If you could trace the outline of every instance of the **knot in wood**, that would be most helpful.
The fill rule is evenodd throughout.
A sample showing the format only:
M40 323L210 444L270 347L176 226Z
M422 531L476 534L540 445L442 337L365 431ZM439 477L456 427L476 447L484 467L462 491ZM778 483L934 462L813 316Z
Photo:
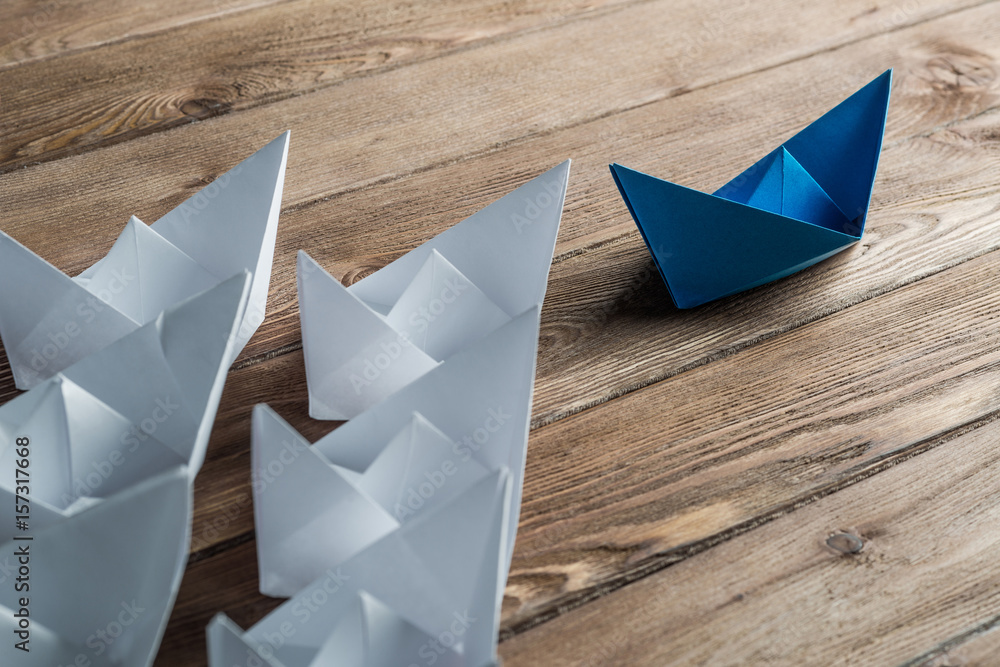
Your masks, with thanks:
M864 541L859 536L844 532L838 532L829 536L826 541L827 546L836 551L845 554L855 554L861 551L864 546Z

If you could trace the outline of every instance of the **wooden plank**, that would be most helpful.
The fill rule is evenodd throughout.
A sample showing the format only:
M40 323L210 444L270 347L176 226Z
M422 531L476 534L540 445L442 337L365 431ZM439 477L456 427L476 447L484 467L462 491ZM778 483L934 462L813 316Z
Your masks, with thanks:
M726 665L749 664L788 665L892 665L911 657L914 648L949 637L967 627L969 620L995 614L1000 600L1000 533L993 529L1000 518L1000 423L993 422L804 508L627 587L500 645L504 665Z
M1000 253L994 252L715 362L533 432L530 442L521 521L505 603L504 634L519 631L690 555L936 445L940 439L1000 415L1000 336L995 327L1000 305ZM203 547L225 530L250 529L251 507L237 495L249 492L247 445L226 437L227 445L213 453L202 474L238 496L206 510L225 521L207 532L197 517L195 539ZM310 423L304 415L303 382L287 382L275 408L298 426ZM230 569L256 581L252 549L244 562L221 553ZM197 631L181 623L174 629L187 643ZM276 359L297 369L302 364L296 352ZM191 586L211 588L214 584L199 579ZM238 373L263 373L262 364ZM203 609L178 611L184 615L209 613Z
M351 77L392 69L463 49L476 44L590 14L604 6L620 4L623 0L524 0L519 2L452 0L431 5L385 2L362 5L349 1L299 0L169 30L142 40L130 40L0 72L0 88L4 89L7 109L0 127L5 137L0 154L0 171L9 171L29 163L50 160L203 119L267 104L336 84ZM32 83L45 80L44 88Z
M998 656L1000 656L1000 629L996 624L1000 621L1000 617L995 617L985 629L978 628L943 642L942 648L930 652L913 660L902 663L901 667L970 667L979 666L986 667L997 664Z
M952 127L946 134L918 140L914 150L897 135L883 162L879 193L888 191L886 209L892 214L883 223L873 222L860 256L834 261L779 286L788 297L783 307L767 306L774 300L766 290L733 301L726 307L683 314L662 307L667 295L655 280L639 287L633 282L649 261L640 242L634 237L572 257L575 247L563 251L572 256L556 265L545 310L535 421L550 422L553 414L572 412L569 400L615 396L637 385L635 378L666 376L745 347L751 343L996 247L993 185L997 174L980 168L978 143L959 139L989 134L989 116ZM304 414L305 398L300 355L231 377L209 452L205 477L219 483L199 482L199 503L195 521L196 551L246 532L250 525L249 513L238 520L226 518L247 486L248 459L229 461L230 450L244 456L248 450L250 404L275 400L301 418L296 424L317 438L328 426L312 425ZM501 193L509 185L492 183L454 202L420 195L434 180L422 175L407 179L405 188L388 187L386 197L373 198L370 193L355 193L339 201L347 207L343 233L324 241L318 254L325 259L337 251L336 240L342 240L351 254L353 236L346 233L355 212L367 206L376 220L396 207L414 211L414 222L400 234L405 243L419 243L419 223L433 215L435 226L454 219L451 206L470 208ZM302 218L299 227L306 236L280 246L268 324L251 343L263 350L298 338L291 260L300 241L313 252L309 237L312 218ZM941 115L925 112L928 90L920 86L920 73L901 82L903 117L920 117L936 124L969 108L962 95L929 98L934 109L951 109ZM582 218L599 208L591 197L615 198L613 191L578 198L572 215ZM643 116L639 130L653 128L661 111L654 108ZM609 224L632 225L621 214L600 213ZM292 337L268 339L267 331L293 330ZM694 113L708 106L693 94L677 100L695 99L701 107L685 107ZM593 351L592 358L570 356L564 350ZM605 167L591 163L589 173L594 182ZM922 165L943 160L943 167L930 174ZM933 240L937 259L927 262L927 244ZM831 264L837 274L812 281ZM499 168L517 166L518 152ZM367 239L357 245L363 253L375 243ZM5 373L7 396L13 392L9 373ZM839 301L829 297L834 288L843 293ZM987 94L975 92L968 96L989 99ZM593 365L604 375L586 372ZM276 295L284 302L275 312ZM282 239L289 228L286 215Z
M145 0L138 2L134 0L62 0L42 2L35 0L5 0L0 15L0 67L46 58L71 51L101 46L114 41L130 39L216 17L271 4L282 0L215 0L211 3L200 0L177 0L167 3ZM4 87L5 96L11 91Z
M646 251L637 238L569 257L555 265L543 314L538 375L533 413L538 426L573 412L574 400L598 404L627 392L646 378L673 377L811 321L957 264L999 245L996 202L1000 169L981 169L984 148L975 142L959 141L955 137L977 137L990 131L991 115L953 126L946 137L922 138L886 149L882 177L898 186L898 200L879 214L858 253L834 260L772 288L784 292L786 299L767 288L697 312L680 313L663 305L668 296L649 266ZM247 493L250 404L267 401L315 440L333 426L310 420L306 413L307 399L301 353L297 351L235 371L229 380L206 463L206 476L218 484L201 486L195 521L196 550L244 533L252 527L249 513L240 519L224 519L224 527L212 526L217 515L227 516L235 502L218 491ZM289 327L298 326L293 295L286 309L269 317L287 317ZM928 175L923 166L936 159L942 167ZM652 278L640 284L636 276Z
M535 432L530 444L522 518L506 602L504 626L509 629L526 626L566 603L571 604L688 555L937 444L928 434L947 438L956 426L991 419L1000 411L1000 397L992 390L1000 379L1000 337L993 324L1000 310L1000 292L989 287L1000 284L1000 254L992 253L754 347L741 354L692 371ZM198 641L199 628L182 619L206 619L211 609L178 607L178 620L171 625L171 644L182 648ZM226 570L255 583L256 566L252 547L217 555ZM290 383L276 408L300 427L305 422L301 383ZM229 446L226 461L214 460L221 469L249 469L246 452ZM249 526L250 509L234 502L217 513ZM212 592L218 584L199 575L200 565L190 572L184 586ZM235 599L265 603L262 597L243 591ZM248 613L241 622L250 624L258 618ZM295 353L275 360L288 364ZM261 372L259 365L238 373Z
M772 6L744 2L737 10L720 0L708 5L699 0L661 1L631 5L595 21L577 20L371 77L357 77L317 92L194 123L80 155L4 174L3 200L11 221L6 230L30 243L42 209L50 231L86 230L92 238L111 237L132 212L152 221L283 130L293 131L285 202L288 207L379 183L399 176L608 115L857 41L882 29L867 0L853 0L825 8L786 0ZM726 40L717 44L693 41L707 17L715 30L724 25ZM848 81L835 68L822 71L823 81ZM585 44L593 57L582 57L572 44ZM924 20L923 3L907 21ZM928 5L931 16L946 10L941 4ZM738 43L760 45L748 54ZM851 87L829 85L840 92Z
M936 62L942 58L965 71L975 71L975 63L990 58L991 13L973 12L979 33L950 18L876 40L870 51L858 44L845 55L829 54L764 73L750 86L735 82L536 139L472 161L423 172L379 187L378 196L361 189L311 207L292 209L283 215L267 320L243 356L261 356L298 344L293 253L302 246L340 274L355 276L398 255L550 165L549 155L578 155L558 251L574 263L561 268L557 260L548 308L561 309L550 335L553 340L579 339L579 345L542 350L540 373L563 383L563 390L537 405L536 421L544 422L736 349L767 336L994 247L988 198L962 208L973 213L958 220L947 200L979 192L963 179L968 175L988 183L993 174L980 172L973 152L966 159L953 152L976 146L964 137L988 136L989 117L963 131L955 127L927 137L916 149L896 145L914 134L921 135L997 103L992 81L968 78L961 88L948 88ZM768 306L771 287L696 312L645 321L636 345L619 346L620 326L630 327L637 305L667 301L655 284L637 285L636 276L645 276L646 254L603 166L609 156L676 178L692 172L695 187L712 187L732 175L731 161L750 161L802 125L801 115L785 111L805 90L794 86L814 71L833 71L836 60L846 80L832 90L816 91L817 107L833 104L852 81L863 80L868 63L888 50L908 53L898 76L888 141L867 236L860 248L773 287L789 297L790 312ZM13 233L70 272L79 271L104 253L115 235L111 225L97 235L91 227L47 218L48 206L33 210L11 205L4 221L27 220L36 226ZM590 387L573 374L591 366L570 353L576 348L608 346L621 353L597 357L607 383ZM745 107L745 120L757 127L772 119L777 129L761 131L761 138L747 139L734 114ZM939 225L912 196L922 192L948 216L949 225ZM0 400L14 395L6 359L0 361ZM947 250L934 263L922 260L928 237ZM942 151L949 151L948 172L922 169L923 160L939 161ZM646 136L656 152L634 144L633 136ZM944 52L949 39L960 39L969 46ZM894 162L913 158L913 163L896 176ZM388 240L381 226L386 219L397 221ZM839 285L839 299L831 299L825 285ZM716 133L697 132L700 123L719 127ZM809 279L832 270L836 273L818 284ZM730 142L737 157L712 145ZM688 342L682 347L668 344L678 335ZM586 260L571 256L591 248ZM582 289L573 272L585 276ZM884 207L893 217L881 222ZM483 174L470 184L468 173ZM767 90L778 91L768 103ZM563 289L558 275L568 275ZM638 357L646 366L634 369Z
M1000 307L1000 297L983 293L1000 284L1000 254L995 252L758 344L744 351L679 375L539 430L530 445L518 542L508 592L507 629L523 628L541 617L680 558L693 544L706 543L779 512L922 446L929 437L984 420L1000 408L997 391L1000 338L991 322Z

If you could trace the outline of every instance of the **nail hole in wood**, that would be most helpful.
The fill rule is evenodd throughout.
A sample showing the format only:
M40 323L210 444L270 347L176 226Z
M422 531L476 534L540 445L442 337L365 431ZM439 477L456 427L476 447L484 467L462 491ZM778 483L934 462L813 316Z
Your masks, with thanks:
M829 536L826 541L827 546L838 552L846 554L855 554L861 551L864 546L864 541L859 537L850 533L838 532Z

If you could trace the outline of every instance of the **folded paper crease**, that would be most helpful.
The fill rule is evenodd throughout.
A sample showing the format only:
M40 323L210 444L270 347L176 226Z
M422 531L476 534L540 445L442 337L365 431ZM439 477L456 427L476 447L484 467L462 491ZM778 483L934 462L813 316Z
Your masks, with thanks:
M346 288L304 252L299 253L297 272L299 303L311 417L318 419L350 420L427 373L454 354L543 301L566 193L570 162L566 161L527 183L372 274Z
M0 231L0 284L15 285L16 289L0 290L0 334L18 389L29 389L154 319L167 308L248 270L253 278L248 303L239 326L229 364L238 355L264 318L283 188L289 136L286 132L148 227L133 215L107 255L73 279Z
M690 308L791 275L829 257L857 242L863 233L882 144L891 85L890 69L710 195L612 163L611 174L668 288L672 300L679 308Z

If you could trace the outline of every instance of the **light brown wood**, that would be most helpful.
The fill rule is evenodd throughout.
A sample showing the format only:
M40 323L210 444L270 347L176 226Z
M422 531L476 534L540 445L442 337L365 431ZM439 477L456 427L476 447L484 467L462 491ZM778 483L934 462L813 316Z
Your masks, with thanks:
M534 432L530 442L524 501L505 607L504 628L509 633L529 626L567 606L576 605L737 534L932 445L934 439L990 419L1000 411L996 365L1000 357L1000 337L991 323L1000 311L1000 258L993 253L763 343L739 354L683 374ZM204 547L222 532L252 525L247 503L238 496L212 511L229 523L194 531ZM226 470L250 471L245 445L207 463L203 475L222 478ZM273 406L297 426L308 424L303 408L304 392L293 390ZM250 575L256 563L230 564ZM889 346L896 354L889 360L876 354ZM235 478L225 488L242 486Z
M994 446L1000 434L1000 424L993 422L899 465L618 591L500 645L505 666L634 665L897 665L912 656L912 647L931 645L965 629L969 617L995 616L1000 596L1000 533L992 529L1000 516L1000 451Z
M131 213L151 222L282 131L293 132L284 202L290 208L495 149L501 146L647 104L854 41L879 29L866 0L838 3L833 17L828 8L796 5L794 31L772 18L783 9L744 2L739 13L706 7L700 0L684 0L684 4L663 0L626 6L599 21L577 20L371 77L358 77L331 88L199 122L5 175L1 193L12 222L7 231L20 238L34 226L32 211L45 210L54 235L87 232L112 238ZM662 39L664 34L696 35L707 14L716 17L736 44L739 38L761 44L750 59L743 49L685 48L683 42ZM857 75L833 66L825 72L824 94L832 103L860 82ZM711 126L777 90L756 89L752 97L742 96L739 107L721 106L704 120ZM778 123L819 87L799 82L795 101L769 120ZM959 29L990 19L995 13L982 9L950 24ZM580 58L567 44L586 44L591 57ZM46 193L54 189L66 195L53 201ZM84 184L73 176L79 172L89 175ZM877 56L885 62L892 56L883 50ZM804 119L797 115L791 126L800 127ZM643 146L642 138L633 136L633 146ZM865 76L878 74L868 65Z
M667 298L663 288L648 269L648 255L634 232L620 243L595 247L580 255L570 248L554 268L545 314L535 415L543 423L577 410L583 401L595 404L648 382L649 373L665 377L738 350L762 339L964 260L997 246L991 238L995 171L977 169L969 175L968 165L979 165L979 144L948 140L953 136L980 132L978 119L952 126L945 137L936 135L905 143L898 136L883 158L880 197L911 197L883 211L878 201L864 247L776 286L699 311L698 318L675 312L667 318L643 315L659 313ZM247 451L249 405L292 395L304 405L304 392L288 393L302 380L300 359L259 368L247 381L235 380L237 386L251 388L231 400L228 389L209 456L214 457L220 442L234 442L240 451ZM269 339L267 326L253 341L264 354L282 344L295 343L298 335L291 261L296 247L307 247L321 258L340 251L352 253L352 215L344 215L342 230L331 236L348 241L344 248L326 240L317 253L304 238L279 247L275 283L286 304L276 311L273 304L268 326L284 331L284 338ZM227 520L225 530L211 529L217 502L209 496L199 507L195 535L207 533L226 540L250 528L249 515L238 521ZM224 458L221 471L205 476L220 493L229 494L232 484L245 483L247 471ZM430 178L412 177L402 193L379 202L382 210L422 205L411 201L418 189L432 186ZM316 236L312 219L297 209L284 219L282 231ZM904 94L897 104L916 106L926 93L918 77L900 82ZM947 164L955 173L939 170L929 173L921 166L939 155L942 148L951 150ZM784 306L761 314L757 305L775 292L785 295ZM337 204L358 210L372 198L366 193L351 193ZM585 173L586 192L598 188L605 167ZM409 230L415 230L436 200L415 209ZM936 263L929 265L919 261L930 240L935 243ZM514 184L503 183L475 195L488 200ZM572 358L575 349L599 350L592 360ZM376 247L375 232L367 234L359 253ZM922 217L934 226L915 225L911 220ZM437 213L441 225L454 220ZM643 121L651 124L658 114L650 113ZM636 277L655 278L638 286ZM907 98L904 91L912 85L918 88ZM411 239L417 232L406 231L402 238ZM684 347L670 344L676 340L686 341ZM937 223L937 215L947 220L947 225ZM608 201L607 209L622 205Z
M867 498L888 498L870 521L901 526L959 524L970 529L950 542L961 553L995 538L987 505L972 502L984 484L968 464L996 465L981 443L996 432L1000 258L1000 157L996 151L1000 2L954 0L809 4L671 0L523 0L485 4L453 0L430 7L388 1L184 3L153 17L146 5L100 0L87 17L75 3L56 3L51 28L1 51L0 227L72 274L104 254L131 213L152 221L281 131L292 128L292 148L267 321L230 373L204 468L197 482L192 559L157 665L205 665L204 624L221 609L246 628L278 603L258 595L249 493L249 414L253 403L266 401L313 440L337 425L308 419L295 294L294 253L303 247L347 283L384 264L567 156L575 159L543 320L525 502L503 620L504 654L523 664L660 664L676 635L686 657L749 639L795 648L806 664L830 664L876 643L876 658L914 665L934 660L989 660L996 610L975 586L992 591L995 568L953 570L955 585L972 594L948 597L944 556L922 569L896 561L877 561L863 573L872 595L840 632L820 628L816 649L779 623L766 636L752 627L753 617L784 613L772 600L790 599L787 616L817 625L811 591L843 586L842 571L818 559L816 580L796 592L792 561L762 564L745 553L772 553L775 525L792 535L812 534L818 507L859 508ZM717 187L889 65L897 68L885 146L866 237L858 246L793 278L692 311L674 310L607 172L607 162L618 161L705 191ZM712 600L732 577L757 576L770 602L743 617L731 605L691 607L701 621L661 641L653 620L633 625L619 605L674 609L647 593L664 580L668 598L678 572L692 572ZM907 465L917 477L937 470L941 509L892 475ZM12 26L32 7L17 0L0 9ZM0 402L15 394L5 359L0 362ZM889 548L918 544L913 530L899 529ZM595 644L604 625L614 627L615 645ZM964 469L938 453L960 447ZM834 660L811 659L819 646L833 647Z
M972 630L944 643L946 648L931 651L930 655L905 663L903 667L988 667L997 664L1000 659L1000 630L995 626L985 630Z
M4 0L3 21L0 25L0 67L53 56L70 51L101 46L216 17L272 4L281 0L176 0L166 3L149 0L104 0L97 2L86 0L39 1L35 0Z
M377 198L369 190L355 191L305 209L294 208L283 217L270 304L271 316L247 350L243 358L298 344L294 298L294 252L303 247L334 270L333 260L347 259L339 272L355 274L381 264L432 235L550 165L547 155L578 155L558 252L564 255L629 235L632 263L645 253L607 174L605 159L629 161L629 154L642 155L642 146L625 149L640 135L665 154L677 157L674 165L638 163L642 167L675 179L692 172L700 179L684 182L706 189L723 182L734 173L733 160L749 163L813 117L791 117L783 110L799 102L806 91L796 83L806 77L810 67L827 70L853 55L856 81L871 73L867 63L884 51L915 41L931 46L910 50L911 59L901 64L888 141L895 143L990 108L998 99L991 80L969 78L959 89L948 89L935 63L942 55L940 45L959 35L982 52L968 48L964 60L953 54L947 57L971 71L976 67L971 52L988 61L996 14L978 9L970 14L976 22L943 19L896 35L868 50L861 43L844 55L823 54L817 63L799 63L763 74L758 82L760 91L747 103L742 83L736 82L663 102L597 122L597 127L573 128L503 152L503 162L492 156L476 159L476 165L496 164L486 178L469 188L468 168L460 164L421 174L380 186ZM621 307L621 296L636 292L632 275L604 270L604 262L619 263L622 257L599 257L583 271L596 272L601 283L590 291L600 300L612 293L616 300L594 302L589 292L578 306L573 293L565 330L570 336L610 334L602 325L605 311ZM89 232L66 229L67 235L45 238L53 253L74 259L62 267L73 273L95 261L113 241L116 227L103 215L99 235L104 243L81 242ZM906 192L911 199L928 187L946 186L941 173L920 168L918 157L905 178L921 178L921 188L906 189L910 180L887 184L885 158L875 201L876 209ZM918 269L907 277L891 273L880 285L861 272L860 294L841 287L841 303L850 303L920 275L926 265L903 260L902 267L882 260L881 256L869 255L878 269ZM17 204L18 193L11 193L10 220L17 221L12 232L48 258L51 254L18 233L42 225L52 206L29 210ZM813 312L793 314L786 323L771 329L736 333L737 347L815 316L838 306L823 295L818 305L815 294L805 307ZM992 246L987 231L962 230L950 239L935 239L940 243L961 243L974 255ZM552 371L567 379L570 390L559 399L572 401L569 412L602 399L581 392L578 381L562 366ZM777 129L762 131L763 138L743 139L732 109L756 126L776 117ZM623 368L617 358L606 357L601 377L612 377ZM748 144L732 155L710 148L717 141ZM633 375L611 385L610 397L637 385ZM397 242L384 243L383 224L392 218ZM816 106L835 104L840 92L827 89ZM724 342L709 341L710 356L734 348ZM724 316L706 323L710 329L731 325L734 319ZM671 372L645 369L644 383ZM706 356L695 352L676 366L698 363ZM928 230L914 229L912 240L923 245ZM538 420L552 420L552 407L543 405ZM707 122L719 131L690 136ZM949 162L963 177L962 164L977 164L974 160ZM579 361L565 356L576 347L562 347L563 363ZM624 350L620 357L634 358L633 350ZM680 331L688 341L702 337ZM670 350L673 354L689 351L684 347ZM679 122L663 123L665 114ZM875 230L879 217L873 216L871 231ZM605 339L616 342L619 331ZM736 317L737 327L748 320ZM928 112L927 98L935 100ZM779 289L788 290L787 280Z
M343 1L335 3L302 0L231 13L216 20L181 25L140 40L130 40L0 71L0 83L11 110L2 117L5 138L0 156L0 171L10 171L26 164L57 158L196 121L263 105L333 85L352 77L392 69L584 14L621 0L577 0L573 3L536 1L478 3L462 0L424 5L387 2L364 5ZM81 77L91 79L84 91L78 86ZM248 50L247 35L253 33L255 47ZM40 90L31 83L45 80L46 86Z
M569 257L555 265L544 313L534 413L537 422L548 423L575 411L573 403L594 387L593 404L604 402L639 385L646 373L658 372L663 379L727 356L773 336L934 273L996 247L994 212L1000 170L977 170L970 175L964 166L979 164L978 148L965 155L959 148L946 163L958 167L953 181L943 169L920 190L917 199L877 214L862 249L769 288L700 311L697 316L677 313L661 316L668 296L649 266L648 254L637 238ZM236 536L252 528L249 513L238 520L227 520L224 529L211 528L219 502L210 489L228 492L248 485L249 406L256 402L270 402L315 439L328 429L306 418L303 364L299 353L261 362L235 372L225 395L209 456L209 473L195 522L195 534L206 536L202 547ZM921 151L900 144L886 151L883 173L898 164L903 170L899 182L920 183L920 166L941 150L940 140L920 139L914 141ZM981 122L977 119L953 127L949 132L976 135ZM934 240L937 264L921 263L929 241ZM760 312L760 304L775 300L775 292L783 296L782 307ZM595 351L580 362L564 351L579 348ZM287 311L288 327L298 326L293 303ZM934 223L932 229L911 222L920 216ZM230 447L222 443L236 443L237 462L229 458ZM233 386L248 388L235 396ZM552 415L547 407L556 406L561 412ZM685 347L670 345L677 340L685 340ZM544 429L532 437L544 438ZM639 285L637 277L649 279Z

